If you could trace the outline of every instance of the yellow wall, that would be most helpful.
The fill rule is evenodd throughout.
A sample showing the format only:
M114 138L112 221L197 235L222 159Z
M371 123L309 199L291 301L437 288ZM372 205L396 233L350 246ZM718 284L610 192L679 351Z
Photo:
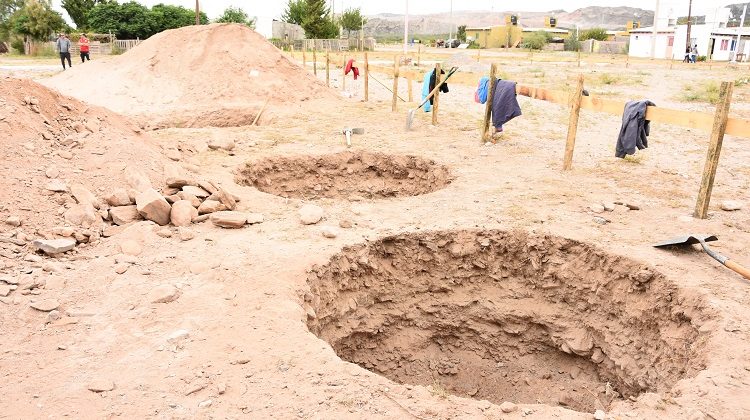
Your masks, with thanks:
M489 29L473 30L467 30L467 35L475 38L475 42L482 48L498 48L505 47L508 40L511 47L521 38L522 31L520 27L516 26L494 26ZM508 37L509 29L510 27L510 40Z

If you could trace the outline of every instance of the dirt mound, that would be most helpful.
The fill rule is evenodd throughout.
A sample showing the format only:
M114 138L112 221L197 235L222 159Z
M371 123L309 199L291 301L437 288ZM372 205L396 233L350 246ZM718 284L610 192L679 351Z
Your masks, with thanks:
M244 25L230 24L214 24L210 25L184 27L159 33L122 55L93 61L73 68L43 83L90 103L107 107L117 112L138 117L151 126L189 127L250 125L268 98L268 110L282 106L287 108L309 99L334 97L329 90L299 66L288 59L263 37ZM270 120L270 113L264 112L261 122Z
M309 329L331 344L339 356L400 383L431 385L436 392L501 402L558 404L586 412L608 407L612 402L645 392L666 392L681 378L692 377L705 368L704 349L707 337L697 329L707 318L701 298L688 298L658 272L640 264L564 238L495 231L451 231L389 237L371 244L348 247L328 264L313 270L308 280L312 292L306 296Z
M33 239L54 237L53 229L71 225L66 219L94 218L89 214L80 214L74 218L67 212L78 203L72 193L78 193L78 199L88 194L76 187L81 186L94 195L102 195L123 183L124 168L136 169L155 179L160 179L165 158L133 122L108 110L86 104L26 79L2 78L0 82L0 130L3 134L3 146L0 152L0 168L3 175L0 179L0 236L22 243ZM9 241L0 244L1 256L8 257L21 251L16 247L7 248Z
M276 157L257 162L249 163L241 170L237 180L240 184L253 186L261 191L284 197L290 197L306 199L333 198L380 198L423 195L444 188L453 180L447 167L416 156L400 156L366 152L343 152L329 155L316 156Z

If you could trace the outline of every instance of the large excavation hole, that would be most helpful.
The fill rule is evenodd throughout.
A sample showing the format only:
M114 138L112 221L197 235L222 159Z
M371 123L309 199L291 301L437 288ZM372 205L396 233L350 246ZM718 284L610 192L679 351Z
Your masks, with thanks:
M385 154L364 152L344 152L320 156L277 157L250 163L240 170L238 181L241 185L253 186L261 191L284 197L307 199L332 198L357 199L357 197L366 199L422 195L441 189L448 185L452 179L448 168L429 160L414 156Z
M399 383L433 386L434 392L499 402L558 404L584 412L607 408L615 401L647 392L666 392L680 379L693 376L705 367L702 350L708 338L697 329L708 317L702 298L681 292L661 274L644 265L568 239L515 232L489 231L461 231L406 234L346 248L323 266L314 268L308 277L310 292L305 295L308 328L331 345L340 357Z

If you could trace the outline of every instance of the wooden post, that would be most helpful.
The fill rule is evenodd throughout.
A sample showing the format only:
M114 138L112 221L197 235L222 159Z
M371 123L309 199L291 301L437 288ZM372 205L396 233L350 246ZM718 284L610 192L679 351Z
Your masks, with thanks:
M421 43L418 47L417 65L419 67L421 64Z
M413 102L413 81L411 77L407 76L406 78L408 85L408 100L410 103Z
M480 62L481 54L481 49L477 49L477 62Z
M329 88L330 86L330 53L328 52L326 52L326 84Z
M437 126L438 122L439 98L440 89L437 89L433 97L432 114L432 124ZM441 67L439 63L436 63L435 68L435 86L439 85L442 79L441 72Z
M395 55L394 59L393 82L393 88L392 107L392 111L397 112L398 89L399 69L399 57Z
M303 68L306 69L306 62L307 64L306 57L306 51L307 50L303 49L302 59L303 63Z
M364 54L364 100L366 103L369 99L369 67L368 54L366 51Z
M571 99L569 124L564 159L563 170L570 170L572 167L572 162L573 154L577 132L578 120L579 120L584 84L584 77L581 73L578 78L578 83Z
M495 87L497 80L496 76L497 72L497 63L492 63L490 71L489 82L488 94L487 99L485 106L484 120L481 132L481 141L483 142L487 139L487 135L491 122L492 109L492 105L494 94Z
M720 89L720 95L715 114L714 122L709 145L700 188L695 210L694 217L704 219L707 217L714 181L719 162L720 154L727 123L733 88L733 82L723 82Z
M342 57L342 90L346 90L346 59L345 57L346 56Z
M316 49L313 49L313 59L314 71L314 75L318 76L317 75L317 62Z
M580 48L579 48L577 56L578 60L578 67L581 67L581 53Z
M629 68L629 55L630 54L626 55L626 66L624 67Z
M295 55L294 57L294 44L291 44L290 47L290 51L292 59L294 59Z

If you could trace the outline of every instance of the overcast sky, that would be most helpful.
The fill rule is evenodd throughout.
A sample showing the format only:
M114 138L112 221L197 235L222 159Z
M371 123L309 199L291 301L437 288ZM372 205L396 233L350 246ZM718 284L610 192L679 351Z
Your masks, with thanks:
M570 11L587 6L628 6L654 10L656 0L575 0L536 0L527 2L482 0L453 0L454 10L492 10L498 12L509 10L532 11L545 11L559 9ZM288 2L284 0L201 0L201 8L212 18L216 17L229 5L241 7L251 16L279 18ZM402 14L405 10L406 0L335 0L335 7L337 11L350 7L361 7L364 14L393 13ZM409 0L410 13L422 14L450 11L451 0ZM661 13L687 14L687 0L660 0ZM693 0L693 6L697 13L726 4L738 3L745 0L726 1L714 0ZM149 6L160 3L180 5L190 8L194 8L195 0L140 0L139 2ZM62 10L59 6L61 0L53 0L58 9ZM328 0L333 4L333 0Z

